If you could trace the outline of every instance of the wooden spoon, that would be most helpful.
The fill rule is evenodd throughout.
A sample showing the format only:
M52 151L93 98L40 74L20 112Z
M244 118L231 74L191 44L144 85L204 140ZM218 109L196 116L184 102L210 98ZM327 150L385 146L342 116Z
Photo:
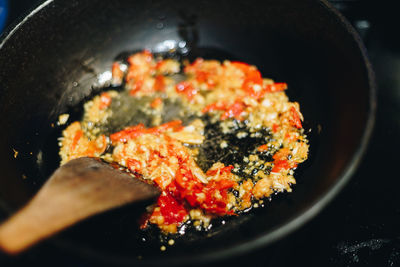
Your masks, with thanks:
M45 184L28 204L0 226L0 248L10 254L18 253L39 241L87 217L129 203L149 199L159 195L160 191L155 187L132 177L128 174L114 168L94 158L85 157L72 160L58 168Z

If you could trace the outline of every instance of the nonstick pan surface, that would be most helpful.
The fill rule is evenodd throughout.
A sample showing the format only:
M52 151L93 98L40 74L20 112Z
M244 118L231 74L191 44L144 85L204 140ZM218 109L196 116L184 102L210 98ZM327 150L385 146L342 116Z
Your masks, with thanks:
M129 206L91 218L58 235L51 240L56 246L93 259L116 264L156 263L171 264L207 261L234 255L268 244L288 234L302 225L319 212L341 189L349 179L360 161L373 127L375 107L375 91L372 71L358 36L346 21L324 1L198 1L54 1L45 2L4 35L0 44L0 126L0 159L2 163L2 175L0 179L0 197L3 208L11 212L25 204L58 165L57 139L60 129L53 127L59 114L69 112L79 115L77 107L85 99L101 90L101 81L115 59L125 52L147 49L158 52L174 47L191 58L197 57L238 60L258 66L263 75L289 84L289 98L300 103L310 141L310 159L297 170L297 184L292 193L276 195L265 207L245 215L216 222L209 232L188 231L187 235L176 239L174 246L168 246L166 251L160 251L159 235L155 232L139 232L136 221L143 207Z

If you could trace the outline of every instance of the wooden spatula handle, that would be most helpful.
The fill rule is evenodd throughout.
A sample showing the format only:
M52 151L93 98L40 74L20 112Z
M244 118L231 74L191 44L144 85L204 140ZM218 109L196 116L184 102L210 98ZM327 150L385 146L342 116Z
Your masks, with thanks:
M83 219L100 212L131 202L152 198L159 194L159 190L112 167L93 158L80 158L69 162L58 169L40 190L36 196L21 210L0 226L0 248L11 254L17 253L45 238Z
M19 252L30 246L40 240L78 221L80 218L83 219L83 216L65 216L63 215L73 212L79 212L79 210L70 205L66 204L68 197L63 197L61 194L53 198L41 194L34 198L29 204L19 211L0 227L0 247L5 251L11 254L14 254Z

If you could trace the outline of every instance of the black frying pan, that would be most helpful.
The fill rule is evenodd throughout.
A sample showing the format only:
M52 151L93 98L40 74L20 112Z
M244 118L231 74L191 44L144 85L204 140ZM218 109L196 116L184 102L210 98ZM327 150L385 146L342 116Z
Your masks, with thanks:
M0 161L3 165L0 180L0 197L3 208L11 212L26 203L55 167L57 162L56 145L57 128L50 127L59 114L73 110L84 99L98 91L98 75L110 69L112 62L121 52L148 49L155 51L166 49L170 44L187 48L189 58L198 57L239 60L258 66L263 75L289 84L288 94L291 100L300 102L307 129L311 129L310 136L311 146L310 159L299 168L294 193L278 195L264 207L244 216L227 219L222 227L218 221L209 232L190 231L164 252L160 252L157 232L143 233L137 230L137 207L128 206L90 219L70 229L51 240L57 246L109 263L132 264L139 261L143 263L181 263L205 261L235 255L272 242L292 232L318 213L344 186L360 161L373 127L375 102L373 74L359 38L350 25L325 1L278 0L274 1L95 1L83 0L67 1L56 0L45 2L2 37L0 45Z

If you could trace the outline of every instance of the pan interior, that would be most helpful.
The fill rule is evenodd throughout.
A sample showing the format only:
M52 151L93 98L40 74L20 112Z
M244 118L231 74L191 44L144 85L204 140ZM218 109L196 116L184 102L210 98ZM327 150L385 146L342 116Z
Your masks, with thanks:
M183 237L176 238L175 244L160 252L159 233L138 231L136 221L144 206L128 206L89 219L60 234L54 239L59 245L72 250L90 251L91 256L113 260L135 261L139 258L144 261L184 258L188 255L201 257L253 242L257 238L264 237L306 212L340 181L359 150L369 118L370 107L368 71L358 43L336 16L318 1L272 1L220 2L216 4L209 1L195 1L189 5L183 1L166 2L158 1L86 1L52 1L31 16L2 43L0 51L0 109L3 115L0 119L3 130L0 134L0 159L3 164L3 175L0 181L0 197L10 210L15 210L26 202L58 165L57 140L61 129L52 126L60 113L70 112L79 118L79 103L101 90L99 75L109 70L113 61L125 51L148 49L156 52L173 45L186 49L183 53L192 58L198 57L239 60L258 66L263 76L289 83L288 98L300 103L306 126L310 131L310 158L298 169L296 178L298 182L293 193L276 195L264 208L243 216L218 221L209 232L190 231Z

